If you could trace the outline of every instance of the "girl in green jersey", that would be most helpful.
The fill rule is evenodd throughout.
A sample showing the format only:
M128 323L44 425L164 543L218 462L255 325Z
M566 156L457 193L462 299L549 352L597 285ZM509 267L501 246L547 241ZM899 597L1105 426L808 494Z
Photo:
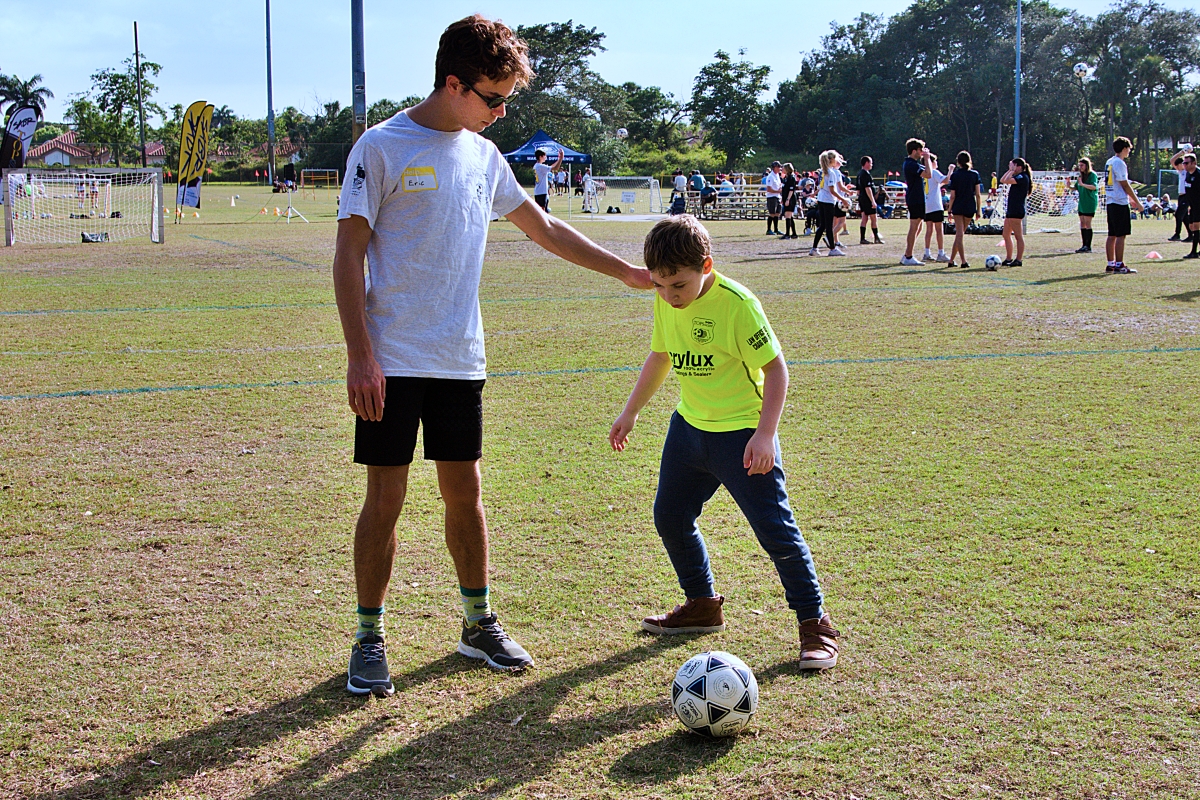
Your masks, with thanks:
M1092 229L1092 222L1098 206L1098 182L1089 158L1083 156L1078 163L1078 175L1074 187L1078 193L1078 212L1082 242L1081 248L1077 249L1075 253L1091 253Z

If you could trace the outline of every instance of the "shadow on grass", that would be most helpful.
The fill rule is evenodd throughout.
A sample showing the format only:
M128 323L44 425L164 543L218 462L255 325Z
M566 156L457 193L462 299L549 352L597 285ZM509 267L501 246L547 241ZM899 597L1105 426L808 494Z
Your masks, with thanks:
M229 718L141 750L110 766L98 768L99 776L70 788L33 795L31 800L79 800L96 797L137 797L153 793L165 785L188 778L199 772L225 769L241 759L249 752L309 728L315 727L361 707L368 699L349 695L345 690L346 676L342 673L317 684L303 694L249 714ZM405 688L410 689L474 666L458 655L449 655L401 677Z
M1200 296L1200 290L1190 291L1172 295L1160 296L1159 299L1171 301L1190 303L1195 302Z
M1032 282L1032 285L1047 285L1065 282L1104 278L1107 274L1103 272L1095 271L1086 273L1056 278L1052 278L1040 279Z
M428 800L449 796L472 798L492 797L532 782L596 744L653 723L671 713L665 690L661 701L615 708L596 714L554 718L559 705L578 687L617 673L634 664L687 644L695 637L673 637L669 640L655 639L605 659L535 681L468 714L422 734L361 765L346 764L365 743L386 732L390 721L374 721L251 795L254 800L301 797L339 799L351 796L402 796L409 800ZM407 705L428 704L430 698L403 686L391 702L401 715ZM675 775L704 765L703 751L697 750L695 757L674 765L660 765L660 770L676 770ZM669 747L660 757L672 758ZM403 725L394 731L405 734Z
M704 767L725 756L735 745L736 737L721 739L708 739L681 729L655 741L632 750L613 763L608 772L610 779L624 784L645 785L664 783Z

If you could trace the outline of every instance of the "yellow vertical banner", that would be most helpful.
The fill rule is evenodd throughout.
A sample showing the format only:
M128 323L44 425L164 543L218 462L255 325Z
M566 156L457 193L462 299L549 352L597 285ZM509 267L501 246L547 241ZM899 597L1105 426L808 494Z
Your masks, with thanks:
M209 137L214 106L203 101L196 101L189 106L183 117L179 155L177 198L177 221L183 206L200 208L200 188L208 157Z

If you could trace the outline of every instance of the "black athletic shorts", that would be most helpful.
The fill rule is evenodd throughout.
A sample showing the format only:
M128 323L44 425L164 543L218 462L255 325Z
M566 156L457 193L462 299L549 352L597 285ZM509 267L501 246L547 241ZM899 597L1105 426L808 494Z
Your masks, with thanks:
M945 214L944 210L938 210L936 211L926 211L923 218L926 222L937 223L943 222L945 218Z
M534 197L536 204L544 211L548 211L548 194L535 194Z
M1190 225L1200 223L1200 206L1193 205L1185 201L1180 204L1183 209L1184 217L1185 222Z
M1006 209L1005 219L1024 219L1026 216L1026 210L1023 203L1018 207L1010 207Z
M860 193L858 199L858 206L861 214L867 216L878 213L877 205L875 203L872 198L868 198L865 194Z
M777 215L781 214L781 197L770 196L766 198L768 216L769 215Z
M413 461L418 429L423 427L424 459L435 461L477 461L482 455L482 391L485 380L460 380L388 376L386 380L386 391L383 418L376 422L356 418L354 462L373 466L405 466Z
M1130 235L1132 227L1130 206L1116 203L1108 203L1106 207L1106 212L1108 228L1107 235L1113 237L1122 237Z
M833 215L835 218L846 217L848 212L838 203L834 203L833 206L834 206Z

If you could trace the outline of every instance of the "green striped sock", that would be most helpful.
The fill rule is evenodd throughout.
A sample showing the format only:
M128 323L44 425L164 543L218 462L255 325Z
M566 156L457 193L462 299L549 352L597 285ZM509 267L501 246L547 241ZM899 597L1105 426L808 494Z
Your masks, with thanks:
M383 615L386 607L371 608L358 605L357 609L358 625L356 633L356 639L361 639L371 636L384 637L384 626Z
M460 585L460 596L464 611L464 617L469 627L473 626L492 613L489 598L489 586L481 589L468 589Z

